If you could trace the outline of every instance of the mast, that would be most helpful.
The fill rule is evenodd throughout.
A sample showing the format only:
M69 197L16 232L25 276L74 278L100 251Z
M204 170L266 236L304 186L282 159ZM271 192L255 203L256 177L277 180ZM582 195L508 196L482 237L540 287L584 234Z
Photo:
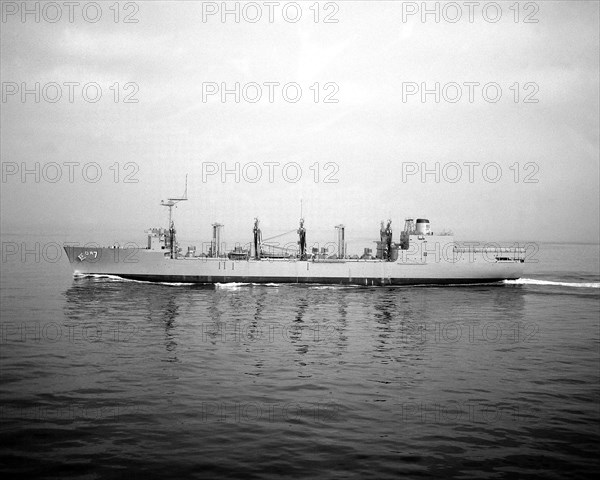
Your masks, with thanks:
M262 241L262 234L259 225L259 220L256 216L253 230L254 248L254 252L255 260L260 260L261 256L262 246L261 247Z
M175 205L180 202L188 200L187 195L187 179L188 175L186 173L185 186L185 190L183 195L179 197L168 198L167 201L161 200L161 205L169 208L169 217L168 228L171 229L173 221L172 218L172 210Z
M299 223L299 227L297 231L299 238L299 256L300 260L306 260L306 255L305 251L306 249L306 230L304 226L304 218L300 218Z
M171 259L176 258L177 254L176 242L175 233L175 229L173 221L173 215L172 211L174 206L179 202L187 200L187 173L186 175L185 186L185 190L183 195L179 197L168 198L167 201L161 200L161 205L168 207L169 211L169 221L167 229L168 231L168 235L170 254Z

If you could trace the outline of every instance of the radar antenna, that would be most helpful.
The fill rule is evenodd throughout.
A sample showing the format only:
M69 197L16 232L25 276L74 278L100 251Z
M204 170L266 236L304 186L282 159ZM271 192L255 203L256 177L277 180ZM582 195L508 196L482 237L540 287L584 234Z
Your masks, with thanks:
M161 200L161 205L169 208L169 219L168 228L171 228L172 223L172 210L175 205L180 202L188 200L187 195L187 179L188 175L186 173L185 186L185 190L183 195L179 197L168 198L167 201Z

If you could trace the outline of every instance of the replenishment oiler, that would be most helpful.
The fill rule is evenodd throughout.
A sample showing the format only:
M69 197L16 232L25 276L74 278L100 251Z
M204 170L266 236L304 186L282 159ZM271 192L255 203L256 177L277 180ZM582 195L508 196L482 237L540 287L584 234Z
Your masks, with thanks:
M435 285L489 283L521 278L526 249L517 247L460 246L449 233L434 234L429 220L421 218L407 218L398 242L394 242L391 221L382 222L374 254L371 248L365 248L362 256L346 254L345 225L336 225L337 241L333 248L307 248L307 231L301 218L297 229L292 230L298 236L293 248L280 247L272 242L273 238L263 240L259 220L255 218L250 242L226 252L222 236L223 224L212 224L212 239L206 252L197 253L196 248L190 245L185 253L177 240L172 213L176 204L187 199L187 185L185 194L160 203L169 209L169 228L152 228L147 231L147 244L142 248L121 248L117 246L102 248L64 246L75 276L106 275L141 281L198 284L235 283L279 283L378 286L401 285Z

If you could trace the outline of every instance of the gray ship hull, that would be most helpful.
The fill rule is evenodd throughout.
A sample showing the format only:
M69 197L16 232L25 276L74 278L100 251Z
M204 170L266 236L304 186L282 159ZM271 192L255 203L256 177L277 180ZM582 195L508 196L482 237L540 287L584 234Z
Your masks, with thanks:
M395 261L350 259L332 260L319 259L304 261L293 259L232 260L227 258L183 257L172 259L162 251L118 248L91 248L66 246L65 249L75 275L111 275L129 279L145 281L206 284L238 282L243 283L276 283L380 286L393 285L456 284L493 283L508 279L516 279L522 276L522 260L514 258L508 259L480 254L460 255L449 260L438 256L412 258L403 256Z

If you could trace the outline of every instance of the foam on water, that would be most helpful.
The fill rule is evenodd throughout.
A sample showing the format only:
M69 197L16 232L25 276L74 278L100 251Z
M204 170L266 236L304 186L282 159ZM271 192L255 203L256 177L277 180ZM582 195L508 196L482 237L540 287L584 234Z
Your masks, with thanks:
M252 285L251 283L239 282L230 282L228 283L215 283L215 288L220 289L236 289L247 286Z
M86 278L92 278L112 282L129 282L147 284L155 284L170 286L186 286L193 285L192 283L180 282L158 282L142 280L130 279L114 275L102 274L86 274L76 273L73 278L77 278L81 279Z
M600 282L565 282L524 278L520 278L515 280L504 280L503 283L513 285L527 285L554 286L578 288L600 288ZM74 278L90 278L103 279L108 281L158 284L170 286L188 286L192 283L180 282L155 282L140 280L128 279L113 275L101 274L74 274ZM214 288L227 289L236 289L247 286L260 286L279 287L283 284L273 283L262 284L256 283L234 282L228 283L216 283ZM351 288L356 287L349 285L315 285L309 287L312 289L332 289Z
M308 287L311 289L320 290L325 290L330 289L335 290L353 288L362 288L362 286L360 285L315 285L317 286L312 286Z
M536 285L559 286L563 287L586 288L600 288L600 282L562 282L543 280L524 278L520 278L516 280L505 280L504 283L506 284L529 285Z
M134 281L136 280L131 280L120 277L115 275L101 274L88 274L76 273L73 275L75 279L76 278L80 279L85 278L90 278L101 279L109 281Z
M242 287L248 286L273 287L280 287L284 284L276 283L259 283L237 282L229 282L227 283L215 283L215 288L226 289L236 289Z

